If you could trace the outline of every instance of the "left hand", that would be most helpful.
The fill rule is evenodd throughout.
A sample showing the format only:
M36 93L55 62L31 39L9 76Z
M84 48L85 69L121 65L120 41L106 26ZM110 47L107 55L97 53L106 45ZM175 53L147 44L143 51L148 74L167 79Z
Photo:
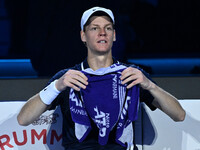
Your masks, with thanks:
M152 84L154 83L150 81L139 69L131 67L129 67L125 69L122 73L120 79L122 80L122 84L124 84L128 83L127 89L128 87L128 89L134 86L135 85L140 84L141 87L147 90L149 90L150 89Z

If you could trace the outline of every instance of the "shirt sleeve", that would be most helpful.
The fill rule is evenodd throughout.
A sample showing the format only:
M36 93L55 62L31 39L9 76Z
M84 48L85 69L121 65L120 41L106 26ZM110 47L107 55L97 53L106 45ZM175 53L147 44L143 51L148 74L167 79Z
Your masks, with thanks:
M140 102L144 102L151 110L155 110L157 108L153 105L152 104L152 103L154 99L154 98L149 91L145 90L142 88L140 88Z

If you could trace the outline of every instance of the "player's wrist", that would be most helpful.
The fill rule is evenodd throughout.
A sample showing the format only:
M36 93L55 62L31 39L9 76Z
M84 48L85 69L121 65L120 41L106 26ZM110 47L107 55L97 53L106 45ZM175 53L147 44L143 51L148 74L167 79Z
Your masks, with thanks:
M54 81L42 90L39 92L40 97L43 103L47 104L45 105L50 105L53 101L60 93L61 92L57 89L55 83L56 85L57 80L54 80Z

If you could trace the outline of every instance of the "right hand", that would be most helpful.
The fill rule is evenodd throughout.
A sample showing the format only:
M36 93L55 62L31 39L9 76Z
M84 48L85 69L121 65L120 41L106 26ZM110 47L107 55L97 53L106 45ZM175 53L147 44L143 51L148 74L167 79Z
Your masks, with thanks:
M80 87L81 88L85 89L88 84L87 80L89 79L81 72L76 70L68 70L62 77L57 80L56 85L57 90L62 91L66 89L68 87L70 87L77 91L80 91Z

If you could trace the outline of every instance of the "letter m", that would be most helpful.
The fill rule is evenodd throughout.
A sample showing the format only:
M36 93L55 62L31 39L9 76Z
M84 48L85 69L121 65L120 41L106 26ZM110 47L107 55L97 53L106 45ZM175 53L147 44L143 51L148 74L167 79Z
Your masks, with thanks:
M62 137L62 133L59 137L57 134L56 130L52 130L51 138L50 143L51 144L53 145L54 143L54 136L58 142L59 141L60 141Z
M33 129L31 131L31 136L32 144L35 144L35 138L33 137L35 137L39 140L43 135L43 144L46 144L46 137L47 133L46 135L47 131L46 129L43 129L41 133L38 135L36 131Z

